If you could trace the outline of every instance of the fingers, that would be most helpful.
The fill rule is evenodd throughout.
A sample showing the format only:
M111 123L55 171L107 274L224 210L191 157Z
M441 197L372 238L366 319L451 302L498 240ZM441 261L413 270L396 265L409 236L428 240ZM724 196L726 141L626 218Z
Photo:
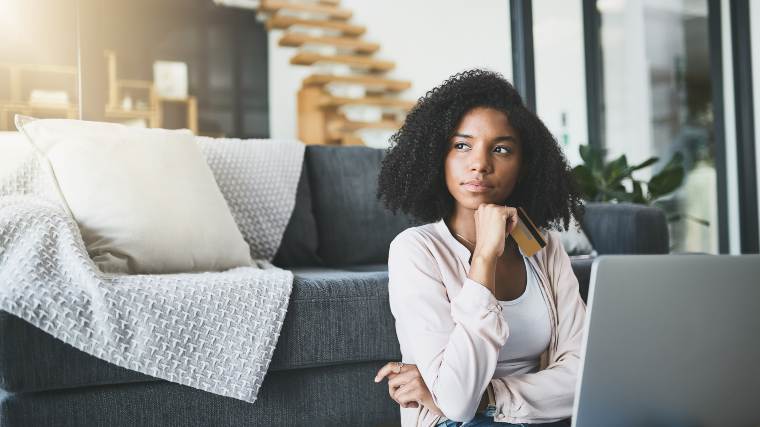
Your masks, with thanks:
M378 372L374 380L376 383L381 381L382 379L391 374L396 374L398 369L398 362L389 362L383 366ZM405 368L402 368L402 372L403 370Z
M407 389L411 388L415 388L415 381L417 377L412 373L407 373L405 374L399 374L395 376L392 380L388 382L388 391L391 398L398 403L403 407L407 407L404 402L399 401L396 397L400 389L406 387Z
M420 376L416 371L412 372L413 371L407 371L407 372L396 375L388 381L389 386L396 388L411 381Z
M412 382L408 383L401 387L395 392L394 396L394 400L398 402L403 408L410 407L415 407L419 404L422 397L420 391L421 390L417 382L419 380L413 380ZM414 406L410 405L414 404Z
M519 219L516 209L511 207L505 207L506 211L506 230L508 234L512 232L516 226Z
M490 211L491 212L502 216L505 222L506 230L507 234L514 230L519 220L517 209L513 207L501 205L482 203L474 213L476 231L479 227L479 223L483 215Z

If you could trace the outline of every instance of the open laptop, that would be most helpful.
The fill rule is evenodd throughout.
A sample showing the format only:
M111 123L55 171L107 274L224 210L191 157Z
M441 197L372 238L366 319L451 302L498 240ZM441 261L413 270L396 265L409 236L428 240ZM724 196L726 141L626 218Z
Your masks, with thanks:
M591 273L588 308L580 371L573 414L573 427L726 426L760 426L760 256L663 255L647 256L603 256L594 261Z

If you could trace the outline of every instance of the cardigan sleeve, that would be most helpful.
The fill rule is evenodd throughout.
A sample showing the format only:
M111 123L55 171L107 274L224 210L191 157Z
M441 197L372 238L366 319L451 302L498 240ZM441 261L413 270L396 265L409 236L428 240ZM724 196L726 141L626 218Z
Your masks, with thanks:
M499 351L506 341L509 332L497 300L486 287L468 278L456 286L460 291L453 297L447 293L437 261L426 246L423 238L407 231L399 235L390 245L388 266L389 272L389 297L391 310L395 318L396 331L406 359L412 359L416 365L438 408L451 420L462 422L471 420L475 415L482 395L493 376L497 362Z
M547 247L546 271L550 286L554 291L554 301L557 309L558 331L557 348L546 368L538 372L492 379L491 383L496 399L496 421L511 422L527 422L536 423L557 421L571 416L578 373L580 365L580 352L586 311L586 307L579 293L578 281L573 272L570 259L556 236L551 234L550 243Z

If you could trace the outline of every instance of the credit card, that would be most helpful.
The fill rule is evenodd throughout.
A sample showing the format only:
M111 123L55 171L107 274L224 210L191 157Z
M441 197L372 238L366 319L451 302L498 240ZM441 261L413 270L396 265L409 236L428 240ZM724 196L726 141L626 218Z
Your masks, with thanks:
M518 206L517 210L518 216L518 222L510 234L525 255L530 257L547 245L546 242L535 225L530 219L522 208Z

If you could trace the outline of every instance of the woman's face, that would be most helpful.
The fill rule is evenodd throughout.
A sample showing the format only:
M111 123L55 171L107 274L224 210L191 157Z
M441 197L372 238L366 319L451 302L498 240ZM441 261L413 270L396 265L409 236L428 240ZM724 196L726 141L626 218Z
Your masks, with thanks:
M481 203L503 204L511 194L517 184L522 162L522 148L516 132L510 124L506 114L494 109L478 107L467 112L462 119L449 142L448 154L445 159L445 177L447 188L458 204L457 208L477 209Z

